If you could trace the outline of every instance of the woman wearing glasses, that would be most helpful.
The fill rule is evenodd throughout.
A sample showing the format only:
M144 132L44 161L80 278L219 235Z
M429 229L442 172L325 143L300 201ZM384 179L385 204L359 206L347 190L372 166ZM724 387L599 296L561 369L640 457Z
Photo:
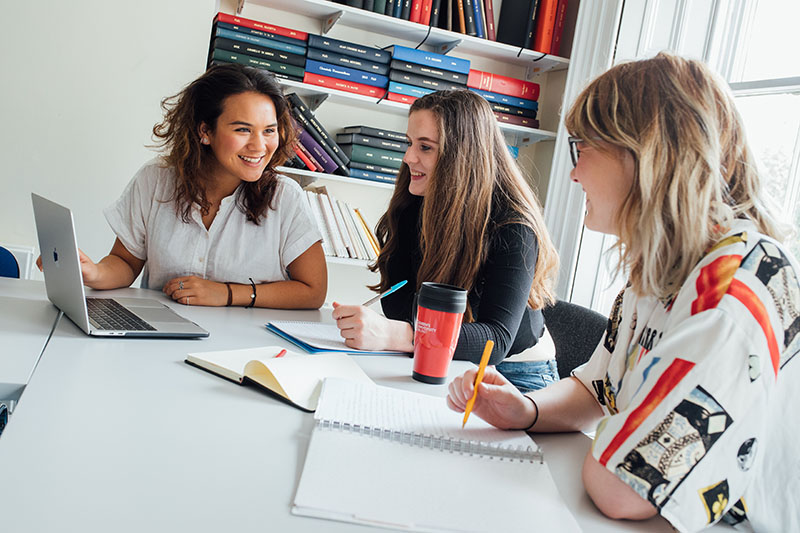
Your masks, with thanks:
M761 201L759 177L731 96L703 64L662 53L652 59L618 65L591 83L572 106L566 120L575 167L570 176L587 193L586 227L619 236L616 248L629 281L613 306L607 332L589 362L575 371L574 376L524 397L499 374L488 369L473 411L495 426L545 432L596 431L593 446L583 465L583 482L588 493L602 513L614 518L643 519L659 513L680 531L697 531L719 520L759 531L800 531L800 505L796 497L800 468L795 452L800 400L800 317L798 264L779 242L776 226ZM451 382L447 405L461 412L472 393L473 370Z
M539 204L510 154L490 107L483 98L468 90L439 91L415 100L410 109L407 134L409 143L388 210L380 221L376 232L382 246L376 267L382 279L374 289L381 292L406 279L407 285L381 300L385 317L363 306L337 306L333 313L347 344L356 348L413 351L412 317L415 293L426 280L446 283L467 289L469 302L454 357L479 363L487 338L496 343L490 362L522 390L538 389L558 379L552 342L539 342L545 332L541 308L553 301L552 280L558 260L543 222Z

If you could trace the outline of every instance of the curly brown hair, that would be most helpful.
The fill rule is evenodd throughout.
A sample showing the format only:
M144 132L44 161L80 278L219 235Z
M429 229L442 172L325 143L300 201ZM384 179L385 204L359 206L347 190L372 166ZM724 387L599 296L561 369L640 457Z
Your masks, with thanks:
M254 92L268 96L274 104L278 123L279 145L258 181L243 183L242 191L236 198L238 208L245 214L248 221L258 224L272 206L277 186L277 173L275 169L291 156L296 134L291 121L291 114L280 84L271 73L250 67L233 64L214 65L179 93L162 100L161 107L164 113L164 120L153 127L153 135L157 146L164 151L163 159L166 165L175 170L176 180L174 198L176 208L185 223L190 221L193 204L197 204L206 216L211 206L206 195L207 186L212 178L209 171L213 166L214 154L208 146L200 144L199 127L204 123L214 130L227 98L241 93Z

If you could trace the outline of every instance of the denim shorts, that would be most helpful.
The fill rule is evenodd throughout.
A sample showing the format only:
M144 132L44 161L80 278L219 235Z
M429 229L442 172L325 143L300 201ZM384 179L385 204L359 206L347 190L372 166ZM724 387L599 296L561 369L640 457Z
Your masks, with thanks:
M549 385L559 380L559 376L555 359L549 360L509 362L505 361L496 365L496 369L523 393L544 388Z

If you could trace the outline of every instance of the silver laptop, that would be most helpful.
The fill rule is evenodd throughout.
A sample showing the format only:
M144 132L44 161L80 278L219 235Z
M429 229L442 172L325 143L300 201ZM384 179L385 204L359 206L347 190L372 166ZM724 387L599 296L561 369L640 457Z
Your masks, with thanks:
M80 266L77 243L72 214L69 209L32 193L32 200L47 294L50 301L88 335L101 336L159 337L207 337L209 333L193 322L182 317L157 300L138 298L86 298Z

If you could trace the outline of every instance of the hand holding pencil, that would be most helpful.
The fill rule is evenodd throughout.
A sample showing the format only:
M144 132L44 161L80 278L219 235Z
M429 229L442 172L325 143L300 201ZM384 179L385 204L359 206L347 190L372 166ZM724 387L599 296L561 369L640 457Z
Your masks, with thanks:
M471 412L493 426L503 429L518 429L529 425L533 417L532 408L532 403L522 395L520 391L492 366L486 366L481 382L476 385L476 379L480 368L473 368L456 378L449 384L448 395L446 400L449 408L457 412L465 412L469 401L474 396L474 403Z

